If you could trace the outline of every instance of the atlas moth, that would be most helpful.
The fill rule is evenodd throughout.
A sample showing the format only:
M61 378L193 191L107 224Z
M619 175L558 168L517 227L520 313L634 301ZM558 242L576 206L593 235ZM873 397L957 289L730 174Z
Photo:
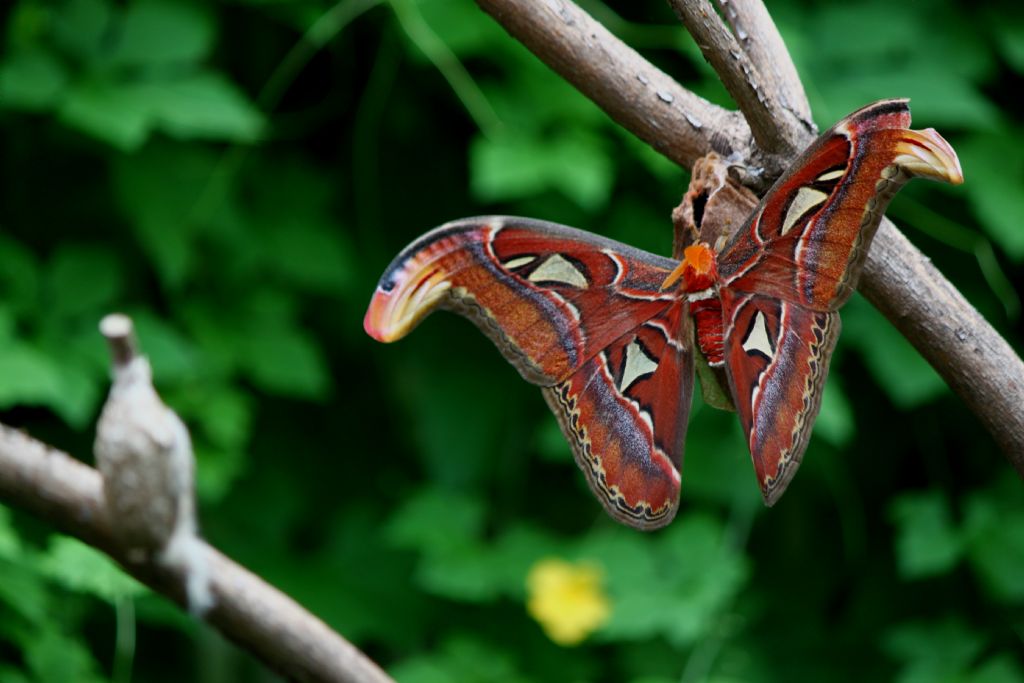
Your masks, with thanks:
M670 522L678 507L684 444L693 387L696 349L712 367L724 372L766 505L774 505L794 476L808 443L840 327L839 310L853 293L869 246L889 201L908 179L919 176L959 184L964 179L954 149L934 130L912 131L907 100L878 101L845 117L818 138L768 191L744 224L716 249L706 242L690 244L677 261L566 226L528 218L493 216L457 220L426 233L397 255L381 276L363 323L368 335L385 343L402 338L434 309L448 309L471 319L527 381L540 387L593 491L612 517L630 526L653 530Z

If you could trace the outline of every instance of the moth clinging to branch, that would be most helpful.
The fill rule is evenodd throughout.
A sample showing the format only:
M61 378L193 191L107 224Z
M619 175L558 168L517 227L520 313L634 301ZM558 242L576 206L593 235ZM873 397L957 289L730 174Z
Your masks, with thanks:
M886 99L849 114L816 140L770 189L747 221L718 251L705 241L688 246L679 262L565 226L529 219L498 216L466 219L443 225L416 240L393 260L380 279L363 323L368 334L381 342L398 340L434 309L454 310L476 323L527 381L540 386L596 496L615 519L642 529L660 528L672 519L678 506L684 445L697 349L711 366L723 367L766 504L774 505L792 479L807 446L840 327L839 310L854 291L869 245L891 197L913 176L960 184L964 179L954 150L935 130L911 131L908 101Z

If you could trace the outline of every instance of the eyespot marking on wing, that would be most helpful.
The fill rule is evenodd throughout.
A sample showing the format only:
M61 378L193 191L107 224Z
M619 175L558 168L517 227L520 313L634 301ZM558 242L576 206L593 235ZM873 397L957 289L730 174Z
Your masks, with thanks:
M803 217L813 209L827 200L829 195L822 191L809 186L802 186L797 192L790 204L786 214L781 232L784 235Z
M568 285L582 289L587 288L589 284L585 275L571 262L559 254L553 254L531 272L528 278L531 282L551 282Z
M838 180L846 173L846 167L841 167L826 172L816 178L816 182L833 182Z
M512 258L502 263L503 267L509 270L514 270L527 265L535 261L537 257L533 255L526 255Z
M748 354L758 353L770 360L774 357L774 349L771 343L767 328L766 319L764 315L761 311L757 311L753 319L746 336L741 345L744 351Z
M636 381L654 373L658 366L657 362L648 356L646 352L635 338L626 348L624 365L619 386L619 391L624 392Z

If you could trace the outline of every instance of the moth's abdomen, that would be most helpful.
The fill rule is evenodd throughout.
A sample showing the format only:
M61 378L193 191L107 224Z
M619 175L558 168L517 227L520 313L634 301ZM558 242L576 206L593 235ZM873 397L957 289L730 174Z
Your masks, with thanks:
M721 367L724 363L724 325L722 315L722 303L716 292L711 291L706 298L693 299L689 302L690 312L695 324L697 342L708 363L713 367Z

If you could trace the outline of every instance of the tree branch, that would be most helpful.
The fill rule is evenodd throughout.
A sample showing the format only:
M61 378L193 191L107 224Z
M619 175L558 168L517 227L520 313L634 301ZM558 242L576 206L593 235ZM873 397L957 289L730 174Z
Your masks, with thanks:
M290 680L339 683L391 683L395 682L355 647L291 599L211 547L205 546L209 561L215 605L206 615L206 621ZM114 538L107 515L99 473L88 466L13 429L0 424L0 498L53 523L58 528L107 553L137 579L180 604L184 605L184 576L177 571L157 566L154 562L129 560Z
M771 84L766 82L746 53L707 0L668 0L669 4L693 37L706 59L714 69L746 118L758 147L770 155L781 157L778 161L770 159L765 161L769 175L777 175L785 166L782 160L794 157L808 142L808 132L801 129L781 105L776 92L765 87Z
M717 0L717 4L742 48L761 77L761 89L770 94L774 94L780 106L792 114L809 135L814 135L817 131L813 121L809 104L799 75L777 28L761 0Z
M1011 348L939 272L929 265L928 260L886 220L878 231L861 278L861 289L893 324L913 344L987 427L1019 473L1024 477L1024 366ZM625 74L647 73L655 70L633 51L615 46L618 41L602 28L569 0L551 0L542 7L524 0L477 0L507 31L575 85L579 81L572 74L587 73L587 81L608 78L609 83L621 81ZM692 166L692 153L704 148L694 142L694 131L684 125L659 127L657 141L651 140L652 128L644 123L652 116L663 116L656 99L645 97L628 98L613 87L588 82L586 87L576 86L620 123L676 162ZM700 140L715 141L714 148L746 149L741 130L723 115L705 119ZM762 59L780 63L790 60L781 43ZM723 51L712 63L731 60L730 49L717 42L703 47ZM557 37L557 61L549 46L537 45L541 36ZM787 117L780 115L773 125L784 129ZM565 30L561 25L570 22L586 30ZM667 154L666 150L688 150L685 154ZM677 84L669 92L687 92ZM758 81L756 91L765 85Z

